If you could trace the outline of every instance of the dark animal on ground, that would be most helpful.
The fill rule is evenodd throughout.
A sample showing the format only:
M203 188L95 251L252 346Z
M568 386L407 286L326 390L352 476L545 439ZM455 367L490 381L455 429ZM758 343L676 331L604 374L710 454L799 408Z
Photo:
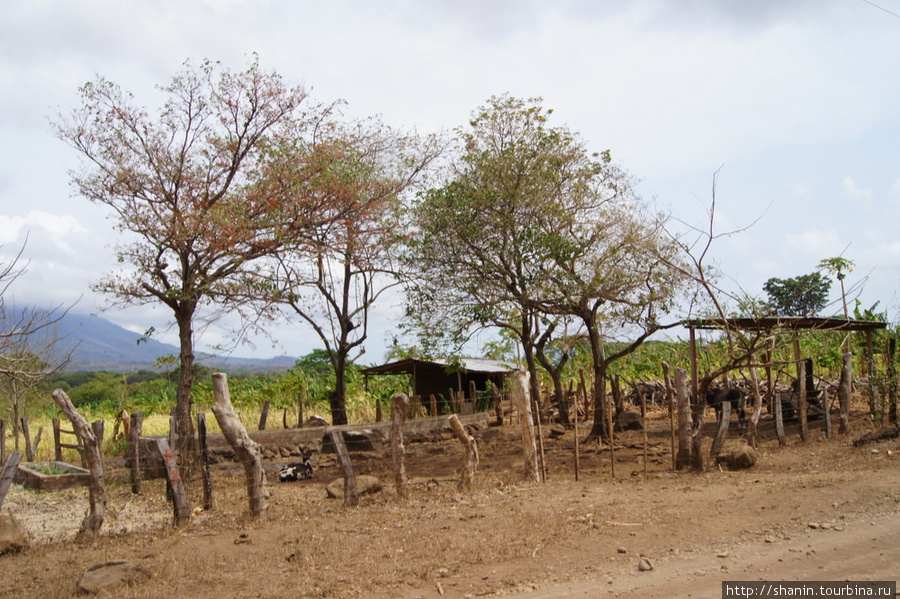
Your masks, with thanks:
M279 472L278 477L278 482L289 482L312 479L313 474L313 470L308 458L302 462L290 463L282 467Z
M738 388L723 389L719 388L710 388L707 392L707 405L713 407L716 413L717 420L721 419L722 407L725 402L730 403L732 413L736 412L741 426L746 426L746 418L745 409L746 401L744 393Z

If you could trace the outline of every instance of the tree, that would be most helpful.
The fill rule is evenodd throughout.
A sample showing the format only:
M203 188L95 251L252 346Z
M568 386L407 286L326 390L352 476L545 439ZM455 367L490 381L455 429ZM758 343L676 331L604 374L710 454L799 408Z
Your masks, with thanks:
M345 375L348 366L364 352L362 345L368 336L369 313L378 300L398 284L393 258L395 249L402 240L400 221L401 196L423 173L441 151L434 138L422 139L412 135L401 135L374 119L347 125L332 122L317 131L315 143L319 168L315 177L309 179L304 168L295 173L291 168L304 163L295 157L296 148L288 146L278 159L284 167L280 172L284 188L303 190L286 195L288 202L306 203L311 196L317 198L332 216L296 239L279 253L274 277L275 299L311 326L323 343L335 374L335 387L329 398L333 425L347 424ZM304 183L296 187L298 178Z
M103 77L80 88L81 106L57 122L57 135L85 159L81 168L70 175L75 190L90 201L112 208L118 230L128 234L115 251L125 270L108 274L93 286L123 304L161 303L171 310L178 331L180 371L176 410L181 452L192 449L193 432L191 392L194 374L194 324L208 310L234 311L247 317L244 290L256 280L258 259L271 253L286 236L280 228L285 221L276 197L260 193L257 182L267 174L267 148L277 136L296 127L307 95L301 87L288 87L276 73L264 73L255 58L243 72L232 72L211 61L195 66L189 63L161 90L168 98L154 117L135 105L130 94ZM294 222L302 228L305 215L297 213Z
M459 132L464 146L445 186L425 192L413 211L414 236L408 263L417 275L411 286L412 312L428 331L451 328L461 340L473 327L492 325L515 332L533 380L537 381L536 350L550 341L542 336L556 318L572 317L584 323L594 357L595 399L605 397L604 377L609 361L603 351L601 323L612 329L624 324L645 326L646 335L639 336L637 344L659 327L656 317L678 288L679 275L669 264L676 261L677 244L668 242L657 217L644 210L625 172L613 163L610 152L591 153L579 137L563 127L549 127L550 111L545 111L537 100L522 100L505 96L491 98L473 117L470 130ZM532 398L539 403L537 385L532 385ZM603 400L596 400L597 410L602 410Z
M811 316L820 312L827 304L827 298L831 284L819 271L809 274L787 279L771 278L764 283L763 290L769 295L769 307L777 316Z
M62 370L71 361L72 349L64 349L63 342L66 338L58 333L56 326L65 316L69 309L58 306L50 308L28 307L16 307L6 302L6 298L14 283L26 272L27 264L21 264L27 241L15 255L0 265L0 386L5 392L13 424L14 437L17 449L19 441L19 419L24 416L26 401L34 394L34 390L48 377Z

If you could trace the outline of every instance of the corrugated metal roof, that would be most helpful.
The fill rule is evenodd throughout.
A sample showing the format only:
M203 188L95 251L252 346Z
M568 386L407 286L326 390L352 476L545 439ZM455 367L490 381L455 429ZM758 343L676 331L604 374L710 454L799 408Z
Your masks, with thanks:
M417 364L431 364L441 366L446 366L452 361L447 359L439 359L429 360L414 358L408 358L403 360L362 369L362 374L388 374L411 373ZM459 361L467 372L492 373L506 373L513 372L519 369L514 363L496 360L491 360L467 358L461 358Z

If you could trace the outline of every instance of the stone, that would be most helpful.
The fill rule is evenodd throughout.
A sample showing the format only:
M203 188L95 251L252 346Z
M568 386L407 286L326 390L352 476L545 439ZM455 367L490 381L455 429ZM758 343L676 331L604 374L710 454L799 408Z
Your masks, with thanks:
M0 555L4 554L17 552L27 547L28 543L28 537L26 531L18 521L10 514L0 514Z
M140 566L126 560L115 560L94 565L84 572L77 586L79 591L83 593L110 593L126 585L133 585L147 580L152 576L147 570Z
M643 557L638 564L638 570L644 572L653 570L653 566L649 559Z
M745 469L753 467L757 460L757 453L749 444L743 444L732 452L727 458L728 467L733 470Z
M356 476L357 490L359 495L373 494L381 491L383 486L377 477L366 475ZM343 499L344 495L344 479L340 478L335 480L326 487L327 497L335 499Z

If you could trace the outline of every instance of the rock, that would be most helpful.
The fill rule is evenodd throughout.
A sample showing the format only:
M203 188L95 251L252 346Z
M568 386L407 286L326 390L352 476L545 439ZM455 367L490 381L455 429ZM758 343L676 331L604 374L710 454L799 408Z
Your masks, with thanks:
M726 461L729 468L733 470L745 469L753 467L757 460L757 453L749 444L742 444L729 454Z
M557 439L562 437L566 435L566 430L563 426L559 425L554 425L549 428L548 436L552 439Z
M653 566L649 559L643 557L638 564L638 570L644 572L653 570Z
M0 555L4 554L17 552L27 547L28 543L28 537L26 531L18 521L10 514L0 514Z
M718 559L719 558L727 558L730 556L730 552L728 551L724 551L717 554Z
M639 414L632 412L625 411L620 414L619 415L616 420L615 429L617 431L627 431L632 430L639 431L643 429L643 425Z
M381 492L383 486L377 477L366 475L356 476L357 489L359 496ZM340 478L335 480L326 487L326 491L329 498L338 499L343 499L344 495L344 479Z
M341 433L348 452L381 452L383 445L383 438L380 432L370 429L361 429L359 430L343 430ZM336 453L335 446L330 434L325 434L322 439L321 453Z
M317 416L312 416L306 421L305 426L310 426L321 427L328 426L328 422L324 418Z
M150 573L140 566L125 560L117 560L94 565L86 570L79 581L77 586L79 591L83 593L109 593L126 585L133 585L145 581L151 577Z
M623 554L627 553L627 549L624 547L618 547L617 549L617 553Z

